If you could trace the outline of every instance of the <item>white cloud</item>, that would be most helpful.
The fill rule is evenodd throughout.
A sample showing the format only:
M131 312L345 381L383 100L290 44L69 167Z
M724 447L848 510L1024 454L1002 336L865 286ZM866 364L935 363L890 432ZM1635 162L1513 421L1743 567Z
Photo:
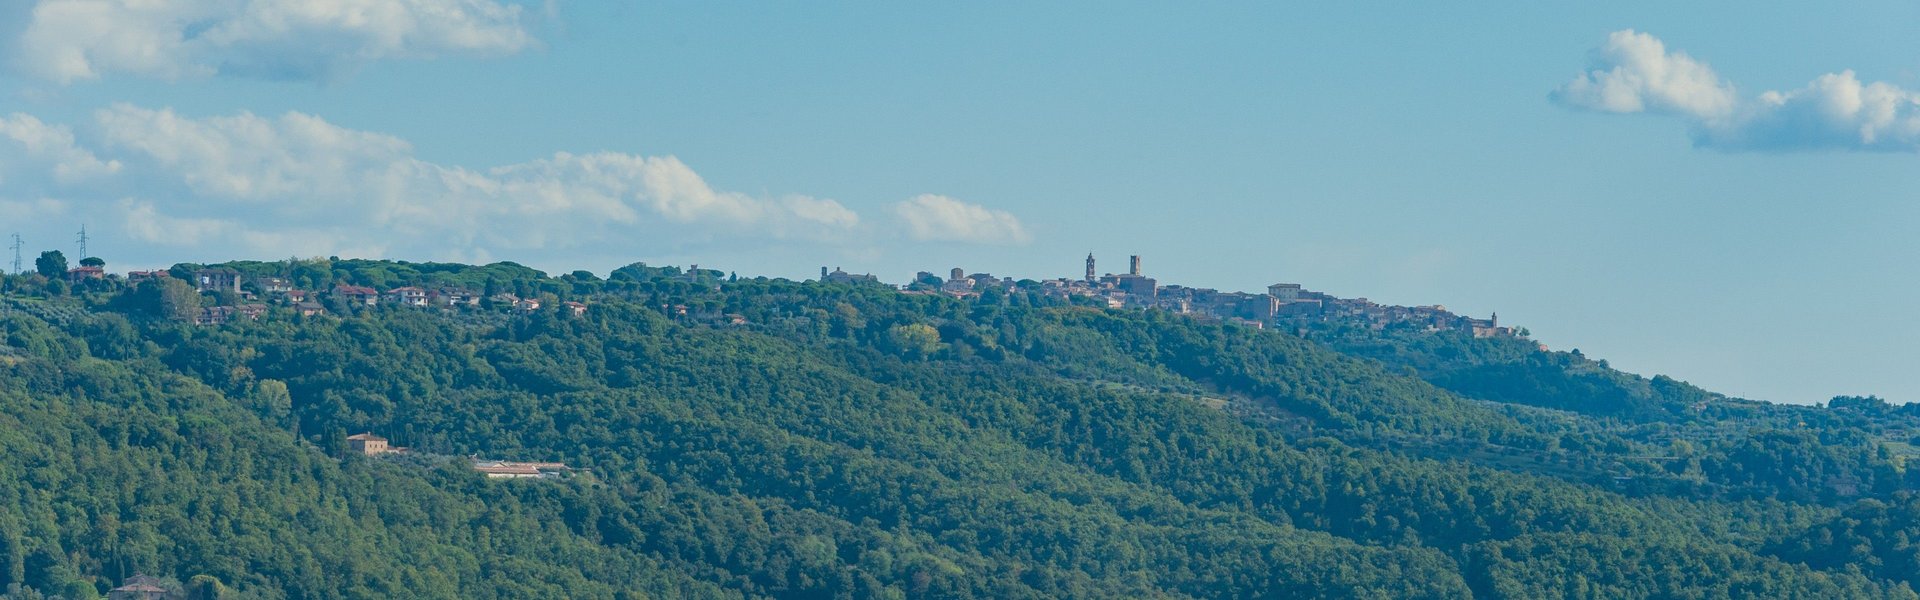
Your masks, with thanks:
M433 163L416 157L411 144L395 136L345 128L308 114L195 116L119 103L97 111L84 136L23 114L0 119L0 216L32 220L82 218L117 227L117 238L170 255L191 250L215 257L313 255L401 256L439 260L495 256L513 257L656 254L707 243L738 249L778 242L816 243L850 252L884 238L854 210L834 200L803 195L759 196L716 188L676 157L603 152L587 154L559 153L540 159L483 169ZM1013 215L937 196L923 196L894 206L902 228L913 239L1001 244L1026 242L1029 237Z
M1920 151L1920 94L1885 82L1862 83L1852 70L1822 75L1801 89L1765 92L1745 101L1709 67L1679 52L1667 52L1663 43L1650 35L1627 30L1611 33L1606 44L1595 51L1595 68L1554 91L1551 98L1569 107L1612 113L1659 113L1680 116L1691 124L1696 145L1728 150L1781 150L1826 149L1877 151Z
M940 195L924 194L893 206L894 214L905 224L907 234L913 239L923 241L950 241L986 244L1024 244L1031 241L1031 236L1015 216L1005 211L991 209Z
M96 112L96 121L106 143L137 154L159 169L178 175L196 194L233 200L263 201L299 195L339 196L367 185L358 178L408 161L412 148L396 137L339 128L313 116L292 112L273 120L246 113L234 116L188 119L168 110L150 110L123 103Z
M67 216L68 206L66 202L54 198L40 197L26 200L16 200L0 198L0 221L11 223L35 223L54 218Z
M30 115L15 113L0 117L0 184L5 184L12 174L7 171L30 170L36 172L50 172L54 181L60 184L74 184L116 172L122 167L118 161L102 160L89 151L79 146L72 131L67 127L50 125Z
M130 238L142 242L170 246L196 246L216 236L239 230L235 223L218 219L194 218L179 218L161 214L151 202L124 199L118 205L123 219L124 231Z
M1554 99L1569 106L1605 112L1632 113L1647 111L1679 114L1702 119L1714 119L1728 116L1735 103L1735 91L1709 67L1680 52L1668 53L1661 41L1648 34L1623 29L1610 34L1606 43L1594 51L1593 69L1553 92Z
M171 196L182 200L160 210L232 220L236 213L247 223L298 223L306 227L364 228L365 232L340 231L343 241L359 244L370 235L429 237L453 247L523 248L585 244L633 227L677 228L709 234L759 235L780 238L832 238L858 223L857 215L835 201L802 197L767 199L715 189L679 159L606 152L582 155L560 153L548 158L479 171L418 160L407 142L392 136L343 128L310 115L292 112L272 119L251 114L195 119L172 112L120 104L96 114L102 139L113 149L124 151L145 178L178 187Z
M274 78L324 78L372 61L395 58L428 58L445 55L493 55L513 53L535 44L520 6L476 0L39 0L31 9L25 29L14 42L14 66L27 73L62 84L120 73L165 79L200 77L221 73Z
M859 224L859 217L855 212L832 200L796 195L786 197L781 200L781 206L802 221L827 227L840 228L849 228Z
M1743 110L1737 121L1722 126L1702 128L1696 137L1703 145L1731 149L1780 150L1818 148L1875 151L1920 151L1920 94L1884 82L1862 83L1851 70L1823 75L1802 88L1785 92L1771 91L1763 93Z

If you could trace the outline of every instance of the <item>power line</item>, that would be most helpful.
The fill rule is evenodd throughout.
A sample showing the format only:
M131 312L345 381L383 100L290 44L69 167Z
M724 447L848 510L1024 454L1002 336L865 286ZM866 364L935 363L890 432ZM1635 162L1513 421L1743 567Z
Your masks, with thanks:
M83 223L78 233L77 241L79 248L79 256L75 259L84 259L88 257L87 248L89 238L84 225Z
M22 272L22 250L24 246L23 240L17 232L12 235L13 241L11 248L13 255L12 267L15 275L20 275Z

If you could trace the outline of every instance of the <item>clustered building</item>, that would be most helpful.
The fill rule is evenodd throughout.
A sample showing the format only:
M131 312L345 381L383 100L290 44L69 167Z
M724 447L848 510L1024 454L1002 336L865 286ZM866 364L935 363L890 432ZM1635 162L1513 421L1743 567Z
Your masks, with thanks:
M535 298L521 298L508 292L489 296L469 289L447 286L429 288L405 286L384 290L359 285L339 284L328 290L314 291L299 289L289 279L281 277L250 277L235 269L224 267L196 269L184 280L198 292L222 295L221 305L204 307L189 319L196 324L216 325L242 320L256 320L267 313L271 305L282 305L303 316L326 314L328 310L322 300L333 299L340 306L374 306L384 304L426 308L431 307L452 308L481 306L484 298L496 306L522 312L533 312L542 309L542 302ZM175 277L172 272L164 270L136 270L125 273L125 282L133 285ZM83 266L68 270L68 279L74 283L111 277L99 266ZM575 314L585 314L587 305L577 302L565 302L562 307Z
M403 286L383 291L367 286L340 284L324 292L297 289L289 279L278 277L248 278L237 270L223 267L196 269L190 281L199 292L234 293L239 301L233 305L205 307L194 320L195 324L216 325L242 319L257 319L267 312L269 304L285 305L303 316L326 314L327 310L320 300L327 296L346 306L374 306L385 304L404 306L453 308L479 306L484 295L473 290L456 287L439 287L431 289L413 286ZM543 304L538 299L522 298L510 293L501 293L488 298L497 306L504 306L520 312L538 311ZM172 276L167 271L133 271L126 274L128 282L135 283ZM575 314L584 314L587 305L568 301L564 307Z
M828 283L845 284L857 284L878 283L878 278L870 274L856 275L842 271L839 267L835 267L830 273L826 267L822 265L820 281Z
M556 462L525 462L473 459L472 468L487 478L492 479L553 478L560 477L572 470L567 464Z
M999 278L987 273L966 273L964 269L956 267L950 270L948 278L943 280L930 272L921 272L916 274L914 282L908 285L906 291L910 293L943 293L956 296L968 296L989 288L1000 287L1013 287L1017 283L1012 279Z
M392 446L389 439L372 433L362 433L348 436L347 440L350 451L370 456L377 456L389 453L403 453L407 449L399 447Z
M1499 325L1496 313L1485 320L1451 313L1442 306L1400 306L1379 304L1364 298L1344 298L1309 290L1296 283L1274 283L1263 293L1234 292L1162 284L1143 273L1141 256L1130 256L1126 273L1097 274L1095 256L1086 256L1084 276L1079 279L1060 278L1037 282L1041 293L1056 298L1094 298L1110 308L1137 308L1154 309L1259 327L1301 327L1320 322L1354 323L1374 329L1405 324L1436 331L1455 330L1468 332L1476 337L1513 336L1514 330ZM920 272L905 290L909 293L939 293L967 297L992 286L1014 287L1017 282L983 273L969 274L955 267L945 281L927 272Z
M482 459L477 457L469 457L471 468L489 479L554 478L568 474L574 470L563 462L534 462ZM407 448L392 446L389 439L369 432L351 435L346 438L349 451L371 457L377 457L390 454L400 454L408 452Z

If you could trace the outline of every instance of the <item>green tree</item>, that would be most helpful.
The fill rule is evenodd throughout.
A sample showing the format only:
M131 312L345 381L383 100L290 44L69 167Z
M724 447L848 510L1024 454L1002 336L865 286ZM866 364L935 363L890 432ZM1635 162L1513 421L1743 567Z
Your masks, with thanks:
M255 394L257 405L272 421L290 429L298 437L297 420L292 419L292 404L291 395L285 382L273 379L262 379L255 384Z
M927 324L915 323L894 326L889 331L889 340L901 353L913 357L923 357L932 355L940 349L941 339L938 330Z
M218 578L205 574L197 575L190 579L187 585L187 600L221 600L226 596L225 587Z
M91 267L104 268L106 263L103 259L96 257L86 257L80 260L80 264L84 267Z
M58 250L43 251L35 261L36 272L51 279L63 277L68 269L68 261L62 252Z
M191 320L200 313L202 296L192 285L181 279L168 277L147 282L142 286L148 310L153 313L166 318L177 320Z

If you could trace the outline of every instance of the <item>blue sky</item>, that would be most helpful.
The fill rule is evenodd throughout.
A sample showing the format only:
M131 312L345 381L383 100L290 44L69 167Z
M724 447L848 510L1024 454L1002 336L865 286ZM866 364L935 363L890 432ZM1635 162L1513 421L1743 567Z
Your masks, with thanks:
M1920 400L1914 300L1920 293L1916 89L1920 89L1919 6L1886 1L1832 7L1738 3L1482 3L1451 7L971 3L966 5L557 2L516 3L493 0L211 1L0 0L0 234L18 230L31 248L66 248L83 221L110 267L162 266L179 261L336 254L422 260L513 260L552 270L606 270L624 263L689 264L800 278L828 264L893 280L952 267L1031 277L1074 275L1089 249L1112 271L1133 253L1162 281L1250 291L1284 280L1331 293L1499 316L1555 348L1577 348L1637 373L1666 373L1728 394L1806 403L1845 393Z

